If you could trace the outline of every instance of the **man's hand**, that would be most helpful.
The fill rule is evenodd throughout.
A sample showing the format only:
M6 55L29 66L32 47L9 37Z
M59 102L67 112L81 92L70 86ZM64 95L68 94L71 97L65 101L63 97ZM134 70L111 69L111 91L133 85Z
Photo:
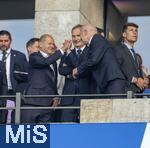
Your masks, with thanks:
M56 107L60 105L60 99L56 97L54 98L53 99L52 107Z
M63 45L61 49L65 52L69 50L70 50L70 49L72 45L72 41L70 40L65 40L65 43L64 41Z
M78 74L78 72L77 68L74 68L72 72L72 75L74 79L76 79Z
M138 79L137 77L137 80L135 84L142 90L145 88L145 83L143 78L139 77Z

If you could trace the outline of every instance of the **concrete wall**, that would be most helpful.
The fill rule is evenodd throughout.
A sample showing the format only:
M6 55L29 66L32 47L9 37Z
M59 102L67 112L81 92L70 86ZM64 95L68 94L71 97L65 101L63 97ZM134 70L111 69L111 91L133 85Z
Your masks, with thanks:
M87 19L89 23L91 23L96 26L102 28L103 28L103 10L104 10L103 8L104 0L81 0L80 2L81 4L80 11L83 16Z
M55 39L56 43L56 44L60 46L64 40L64 39L68 39L72 37L70 32L72 27L79 23L83 24L89 22L97 26L102 27L103 23L103 0L70 0L54 0L36 0L35 15L35 36L39 37L41 34L45 33L49 33L53 35Z
M133 98L135 99L93 99L81 100L80 120L81 123L102 123L109 122L107 123L114 122L150 122L150 100L148 99L142 99L144 98L139 99Z

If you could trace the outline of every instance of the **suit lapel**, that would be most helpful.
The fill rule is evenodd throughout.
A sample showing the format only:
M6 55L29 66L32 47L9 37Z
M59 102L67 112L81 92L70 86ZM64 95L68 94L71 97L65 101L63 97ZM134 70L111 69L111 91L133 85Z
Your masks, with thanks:
M88 47L85 47L82 52L78 60L78 64L79 64L85 59L83 57L85 56L87 51Z
M135 60L137 59L134 59L132 55L126 45L123 44L124 49L127 55L131 61L131 62L137 73L138 74L139 74L138 70L139 72L138 68L138 65L137 65Z
M13 70L16 57L16 55L12 49L11 48L10 57L10 69L11 79L12 81L13 75Z
M71 56L71 62L74 68L75 68L77 64L77 60L76 49L74 48L70 54L71 54L70 58Z

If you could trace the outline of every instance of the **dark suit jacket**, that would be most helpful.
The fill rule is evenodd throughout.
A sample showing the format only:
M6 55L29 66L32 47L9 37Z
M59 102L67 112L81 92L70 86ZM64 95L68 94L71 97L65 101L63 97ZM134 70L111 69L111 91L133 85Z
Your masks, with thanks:
M89 52L87 58L87 60L78 67L78 73L81 74L85 69L90 68L91 70L92 79L92 83L94 84L96 92L94 93L101 93L105 92L105 88L108 87L110 81L118 79L124 79L124 77L117 62L113 52L113 48L109 42L103 37L97 34L96 33L93 37L89 46Z
M17 64L20 68L19 72L20 71L23 72L27 72L27 65L28 65L26 57L24 54L18 51L11 49L10 56L11 56L10 59L10 76L12 87L14 93L18 91L18 87L21 92L22 92L24 88L20 88L19 85L21 84L22 80L24 81L28 80L25 78L25 80L22 79L21 81L20 77L19 79L20 75L19 73L17 77L14 72L19 69L16 69ZM7 90L3 89L1 91L3 92L0 92L4 95L7 95ZM2 86L3 88L3 85Z
M81 55L80 56L79 61L77 58L76 51L74 48L69 55L64 55L61 60L59 67L59 72L60 74L65 76L65 82L63 90L63 94L86 94L90 93L89 75L89 73L88 71L84 71L84 73L83 73L76 78L78 79L74 79L72 76L72 70L75 68L86 59L87 53L88 48L86 47L83 51ZM64 105L79 105L80 103L80 98L70 97L66 97L61 99L61 104Z
M25 94L30 95L56 95L57 93L57 69L56 60L60 58L62 55L60 51L56 51L55 53L47 58L44 58L40 52L34 53L29 56L29 65L30 63L29 78L28 83ZM40 98L36 99L32 98L23 99L25 104L37 105L50 106L52 103L52 98ZM52 64L54 68L54 72L50 66Z
M126 82L126 91L130 91L128 90L135 92L140 92L140 90L135 84L131 83L133 77L142 77L139 66L136 64L135 63L134 59L131 53L125 44L121 43L117 43L119 44L116 44L115 50L115 54L118 62L120 66L122 72L125 78Z

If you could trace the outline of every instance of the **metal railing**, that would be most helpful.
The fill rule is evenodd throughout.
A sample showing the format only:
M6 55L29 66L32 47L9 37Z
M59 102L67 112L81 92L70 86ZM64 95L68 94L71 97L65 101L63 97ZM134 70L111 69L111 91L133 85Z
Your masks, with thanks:
M30 107L32 106L27 107L21 106L21 102L23 98L27 98L25 99L32 98L40 98L45 99L43 98L57 97L61 98L66 97L78 97L82 98L82 97L86 99L86 97L92 99L96 98L97 99L102 99L100 98L107 99L116 99L120 98L122 99L126 99L137 98L135 99L146 97L146 98L150 97L150 93L148 94L135 94L131 91L128 91L127 94L88 94L72 95L23 95L20 93L16 93L16 95L2 96L0 96L0 99L4 99L13 98L16 100L16 106L14 108L6 107L0 107L0 110L8 110L10 109L15 110L15 124L20 124L21 112L21 110L32 109L32 110L43 109L56 109L54 110L61 109L80 109L80 106L66 106L50 107Z

